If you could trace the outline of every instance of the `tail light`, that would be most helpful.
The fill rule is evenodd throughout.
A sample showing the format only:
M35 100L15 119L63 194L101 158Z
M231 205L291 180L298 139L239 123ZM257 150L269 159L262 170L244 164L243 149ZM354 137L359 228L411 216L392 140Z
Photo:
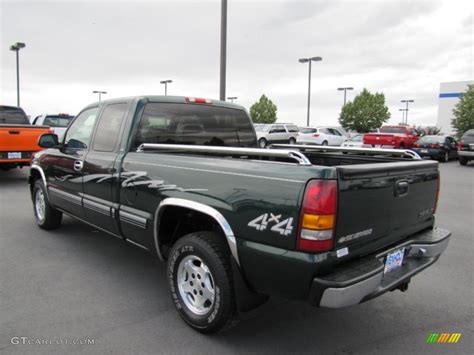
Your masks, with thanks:
M309 252L320 252L332 250L336 222L337 200L337 181L333 180L311 180L308 184L306 188L301 211L300 226L298 234L297 247L298 250Z
M438 175L437 183L436 194L436 198L434 206L432 210L434 215L436 213L438 202L439 197L440 187L441 174L439 172Z
M311 136L315 137L319 137L321 135L319 134L314 134Z
M210 104L213 102L209 99L201 98L187 97L185 98L186 102L190 103L205 104Z
M459 141L461 142L458 142L458 150L462 150L462 146L464 142L463 141Z

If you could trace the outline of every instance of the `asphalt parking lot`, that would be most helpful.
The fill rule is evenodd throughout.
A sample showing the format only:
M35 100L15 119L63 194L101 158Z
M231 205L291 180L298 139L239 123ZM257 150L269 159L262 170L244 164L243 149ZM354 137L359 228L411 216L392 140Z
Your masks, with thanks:
M50 233L36 228L26 181L27 169L0 173L0 352L7 354L32 352L39 353L162 353L166 354L289 353L395 354L404 353L471 353L474 348L473 303L474 296L473 271L474 163L462 167L456 161L439 165L442 172L441 198L438 207L437 224L454 232L446 252L436 264L413 279L407 293L393 292L361 305L337 310L313 308L303 303L277 299L248 315L236 327L225 333L207 337L188 328L175 311L168 293L164 265L141 250L74 220L66 217L61 228ZM428 333L458 332L463 334L459 344L425 344ZM27 337L31 339L63 339L63 344L12 344L12 337ZM93 339L93 344L65 344L66 339Z

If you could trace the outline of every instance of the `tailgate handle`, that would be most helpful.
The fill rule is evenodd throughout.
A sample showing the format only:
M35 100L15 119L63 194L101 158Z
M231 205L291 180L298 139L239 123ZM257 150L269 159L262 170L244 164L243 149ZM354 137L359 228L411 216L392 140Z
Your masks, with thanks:
M409 182L405 180L401 180L403 181L398 181L395 183L395 187L394 191L395 197L401 197L407 195L409 190Z

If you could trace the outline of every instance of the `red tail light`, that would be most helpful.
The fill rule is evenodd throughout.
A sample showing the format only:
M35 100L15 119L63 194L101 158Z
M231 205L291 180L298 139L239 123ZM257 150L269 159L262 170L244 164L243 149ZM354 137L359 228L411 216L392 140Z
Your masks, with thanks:
M311 136L315 137L319 137L321 135L319 134L314 134Z
M465 142L461 141L459 142L458 143L458 150L462 150L462 144Z
M302 251L313 252L320 252L332 250L335 227L337 206L337 181L333 180L311 180L306 187L305 194L303 200L297 244L297 248Z

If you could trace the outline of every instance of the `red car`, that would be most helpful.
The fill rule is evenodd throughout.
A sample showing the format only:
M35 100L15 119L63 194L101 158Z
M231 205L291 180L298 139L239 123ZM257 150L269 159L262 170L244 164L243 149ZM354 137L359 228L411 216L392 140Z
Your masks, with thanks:
M365 134L363 139L364 145L369 145L373 147L391 148L400 149L408 149L412 148L414 144L418 139L419 137L413 129L409 127L405 126L383 126L378 133L371 133Z

